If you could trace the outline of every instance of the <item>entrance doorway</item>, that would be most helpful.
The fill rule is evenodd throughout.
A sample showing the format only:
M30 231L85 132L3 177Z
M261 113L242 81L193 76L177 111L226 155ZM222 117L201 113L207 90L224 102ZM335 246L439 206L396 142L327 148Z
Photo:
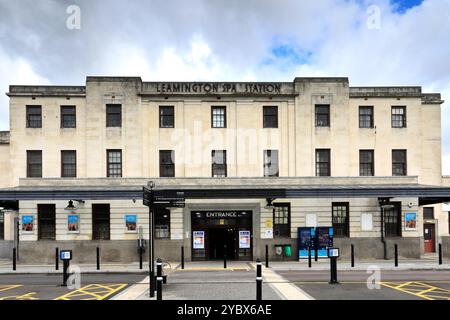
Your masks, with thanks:
M226 252L227 259L236 259L235 255L236 255L236 228L212 228L207 231L209 235L208 248L209 246L209 259L211 260L224 258L224 253Z
M435 241L435 225L433 224L424 224L424 252L427 253L432 253L436 252Z

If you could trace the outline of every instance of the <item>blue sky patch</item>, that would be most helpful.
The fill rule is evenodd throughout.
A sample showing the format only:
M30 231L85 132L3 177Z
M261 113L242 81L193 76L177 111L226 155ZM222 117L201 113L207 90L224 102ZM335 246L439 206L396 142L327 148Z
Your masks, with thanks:
M403 13L412 8L418 6L422 4L423 0L391 0L391 2L394 6L397 13Z
M273 46L270 50L270 57L266 59L261 63L264 65L276 64L280 64L295 65L300 65L309 63L311 57L313 53L309 51L296 50L294 47L287 44L277 45Z

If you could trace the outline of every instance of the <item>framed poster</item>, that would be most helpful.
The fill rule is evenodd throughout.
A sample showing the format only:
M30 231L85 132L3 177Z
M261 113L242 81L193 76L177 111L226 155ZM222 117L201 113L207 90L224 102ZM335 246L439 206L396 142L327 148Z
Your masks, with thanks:
M405 215L405 230L417 230L417 213L415 212L406 212Z
M125 219L126 229L127 232L137 232L137 215L125 215Z
M239 248L242 249L248 249L251 247L250 236L250 231L239 231Z
M73 214L69 214L68 217L67 224L68 228L68 232L77 233L79 232L79 215Z
M205 247L205 232L203 231L193 231L193 249L204 249Z
M309 255L309 252L308 247L312 248L311 249L311 254L313 258L314 256L314 252L315 248L314 245L315 233L315 229L312 227L300 227L297 229L298 237L297 239L298 243L298 253L299 259L307 259Z
M22 231L27 232L33 232L34 228L34 216L30 215L26 215L22 216Z

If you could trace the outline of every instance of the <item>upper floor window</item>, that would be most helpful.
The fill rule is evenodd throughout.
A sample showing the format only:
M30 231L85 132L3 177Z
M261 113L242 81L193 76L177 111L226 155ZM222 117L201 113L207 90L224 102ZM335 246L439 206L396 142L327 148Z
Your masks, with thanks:
M107 104L106 107L106 126L109 127L121 127L122 125L122 116L121 112L122 106L121 104Z
M406 128L407 124L406 119L406 107L404 106L393 106L391 110L392 114L392 128Z
M263 128L278 128L278 107L276 106L264 106L263 109Z
M42 177L42 151L40 150L28 150L27 153L27 177L32 178L38 178Z
M160 119L160 128L174 128L174 106L161 106L159 107Z
M335 237L349 237L349 203L332 203L332 224Z
M225 128L226 126L226 107L222 106L215 106L211 107L211 124L212 128Z
M42 126L42 108L41 106L33 105L34 106L29 105L27 106L26 107L26 127L29 128L41 128Z
M275 237L290 237L290 226L291 220L290 203L274 203L273 216L273 232Z
M407 151L405 150L392 150L392 172L393 176L406 176L407 174Z
M360 176L374 176L374 151L372 150L360 150Z
M373 106L360 106L359 109L359 127L362 128L372 128L374 127Z
M315 105L315 119L316 127L329 127L330 125L330 105Z
M160 177L175 177L175 169L174 158L175 152L172 150L160 150Z
M278 177L279 175L279 167L278 154L278 150L264 150L264 177Z
M61 128L75 128L76 126L76 107L74 106L61 106L60 108Z
M226 151L227 150L212 150L212 177L226 177L227 175Z
M65 150L61 151L61 177L76 177L76 151L72 150Z
M107 177L122 177L122 150L107 150Z
M316 176L330 176L330 149L316 149Z

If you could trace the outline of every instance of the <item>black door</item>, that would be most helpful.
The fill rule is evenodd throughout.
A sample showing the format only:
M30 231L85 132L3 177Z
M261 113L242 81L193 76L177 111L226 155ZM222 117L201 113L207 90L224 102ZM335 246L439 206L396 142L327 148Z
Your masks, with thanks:
M227 259L236 259L236 230L233 228L214 228L208 230L209 236L209 243L208 247L209 251L209 259L224 259L224 254L226 251Z
M110 204L92 204L92 214L93 240L110 240Z
M55 240L55 233L56 228L55 223L55 204L38 204L38 240Z

